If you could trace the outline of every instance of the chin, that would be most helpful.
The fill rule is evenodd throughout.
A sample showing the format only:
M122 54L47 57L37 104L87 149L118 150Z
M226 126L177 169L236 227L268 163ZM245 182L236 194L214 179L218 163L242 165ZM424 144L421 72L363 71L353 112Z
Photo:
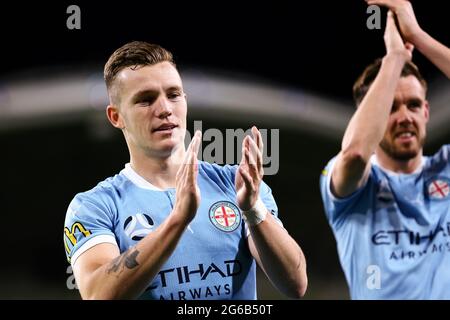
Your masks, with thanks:
M162 151L160 152L170 155L176 152L180 146L181 145L180 142L171 140L173 141L168 141L162 144L159 149Z
M403 161L407 161L414 158L418 155L420 151L418 145L417 147L417 143L413 143L406 145L391 143L387 143L386 141L382 141L380 145L381 148L387 155L396 160Z
M400 149L394 150L392 157L397 160L406 161L415 158L419 153L419 151L417 149L413 148L407 149L404 148Z

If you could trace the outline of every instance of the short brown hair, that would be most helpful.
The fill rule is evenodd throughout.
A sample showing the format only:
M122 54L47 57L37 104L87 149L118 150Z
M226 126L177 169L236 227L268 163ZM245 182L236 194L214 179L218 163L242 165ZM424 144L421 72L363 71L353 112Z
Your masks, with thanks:
M371 65L367 66L363 72L354 84L353 89L353 97L357 107L359 105L367 93L369 89L376 77L381 67L382 61L381 57L375 61ZM411 75L417 78L425 90L427 90L427 85L426 81L421 74L417 66L413 62L407 61L402 70L401 77L406 77Z
M115 79L118 73L125 68L132 66L136 68L144 66L151 65L166 61L171 63L175 66L172 53L157 44L152 44L141 41L134 41L126 44L116 50L110 57L104 67L104 78L107 88L111 100L115 94L110 93Z

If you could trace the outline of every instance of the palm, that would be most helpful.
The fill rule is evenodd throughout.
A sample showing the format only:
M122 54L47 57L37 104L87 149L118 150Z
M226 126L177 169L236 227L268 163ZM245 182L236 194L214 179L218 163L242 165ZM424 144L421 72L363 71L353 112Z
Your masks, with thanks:
M235 184L236 194L236 201L239 207L240 208L245 211L251 209L256 203L259 193L259 187L263 176L262 157L263 144L260 132L253 126L252 131L254 139L249 136L245 137L242 146L242 158L237 171L236 172Z
M177 173L176 180L176 205L184 215L184 216L189 222L194 218L201 201L200 190L197 183L198 168L197 153L198 153L201 136L201 132L196 132L186 152L185 157Z
M393 13L390 10L388 13L386 28L385 32L384 37L387 53L402 52L407 55L407 60L411 60L412 56L413 46L409 43L404 43L398 30L396 26Z
M244 179L239 169L238 169L236 173L235 186L237 194L237 199L236 197L238 207L244 210L247 210L253 207L252 191L248 188L244 182ZM247 172L248 172L248 165L242 164L241 163L239 167L243 166L241 168Z

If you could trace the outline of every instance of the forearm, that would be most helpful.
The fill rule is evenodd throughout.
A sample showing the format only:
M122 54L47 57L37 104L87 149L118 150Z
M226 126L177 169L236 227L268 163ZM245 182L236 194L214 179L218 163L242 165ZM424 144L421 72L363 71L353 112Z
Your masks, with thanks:
M167 260L173 252L187 225L184 221L178 219L176 215L171 214L162 225L124 253L110 262L103 265L94 271L90 277L90 281L87 291L86 298L97 299L130 299L138 297L145 289L149 285L151 280L156 276L162 266Z
M292 298L299 298L303 296L307 287L306 263L305 258L301 249L292 237L274 219L271 214L267 214L266 220L253 227L249 227L254 247L258 254L260 265L272 283L283 293Z
M436 40L424 31L422 31L414 36L413 42L416 48L423 54L436 66L450 79L450 49Z
M389 53L383 59L379 73L365 96L351 120L346 130L342 143L342 151L350 150L354 153L356 153L363 159L367 161L373 153L381 140L385 132L397 85L399 79L405 62L405 57L403 53Z

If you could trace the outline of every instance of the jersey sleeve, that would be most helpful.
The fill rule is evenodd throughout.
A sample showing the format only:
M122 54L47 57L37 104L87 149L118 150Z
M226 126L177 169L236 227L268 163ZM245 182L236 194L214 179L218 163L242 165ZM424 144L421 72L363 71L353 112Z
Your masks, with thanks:
M117 242L113 230L114 223L112 205L108 202L107 197L88 192L79 194L71 201L66 214L64 230L64 243L67 259L73 265L78 257L83 253L94 246L101 243L111 243L117 245Z
M437 153L433 156L431 161L438 163L446 164L447 166L447 168L450 164L450 145L443 145Z
M357 190L348 196L343 198L339 198L332 193L331 188L331 178L334 167L336 161L336 157L330 161L322 172L320 179L320 190L326 216L330 224L333 226L343 221L348 214L357 211L356 206L360 202L361 198L367 196L367 186L371 183L372 177L372 172L371 172L367 182Z

